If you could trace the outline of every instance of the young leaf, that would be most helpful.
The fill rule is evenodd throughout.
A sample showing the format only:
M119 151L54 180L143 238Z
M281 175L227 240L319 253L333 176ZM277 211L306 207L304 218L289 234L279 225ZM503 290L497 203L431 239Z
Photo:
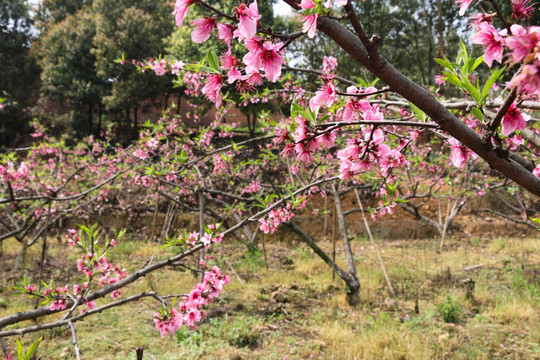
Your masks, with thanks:
M478 108L477 107L473 107L471 110L471 111L475 117L481 121L483 121L483 115L482 111Z
M505 66L500 69L496 71L495 70L485 84L482 90L482 103L486 100L488 95L489 91L493 85L500 77L506 68L506 66Z
M472 67L471 72L475 70L483 61L483 55L478 58L477 58Z
M454 69L449 61L445 59L435 58L433 59L440 65L446 68L451 71L454 71Z
M18 359L24 359L24 351L23 346L17 339L16 341L17 351L18 355Z
M423 111L413 104L414 103L409 102L410 107L416 116L421 122L425 122L426 120L426 115Z
M43 337L40 337L40 338L31 344L24 358L26 360L30 360L34 354L37 350L38 346L39 346L43 339Z
M467 79L463 81L462 80L462 85L473 98L478 104L481 104L480 91L477 87L473 86L471 82Z
M461 81L457 76L452 73L443 71L442 73L447 79L447 81L456 86L460 88L462 87Z
M207 58L209 64L211 68L218 72L220 72L220 64L218 56L212 51L208 51Z

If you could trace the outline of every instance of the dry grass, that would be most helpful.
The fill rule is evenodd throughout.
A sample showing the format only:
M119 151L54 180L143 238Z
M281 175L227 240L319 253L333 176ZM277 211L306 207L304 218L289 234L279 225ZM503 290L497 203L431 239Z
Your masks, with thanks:
M249 359L540 359L540 264L540 239L495 239L467 241L450 241L445 249L439 253L436 241L378 241L393 285L398 295L395 301L390 298L374 252L366 240L358 239L353 242L358 273L362 286L363 305L352 309L346 304L343 283L336 279L333 283L331 270L308 249L300 245L267 244L268 271L263 256L245 256L244 249L236 244L224 244L215 253L216 263L227 270L230 263L244 283L232 276L232 282L216 303L209 308L210 318L196 330L182 330L179 334L161 339L153 328L152 315L157 308L155 301L146 300L106 312L77 324L77 332L84 359L135 359L133 348L140 346L145 348L146 359ZM153 289L163 294L187 292L196 280L190 273L166 270L138 281L124 291L126 295ZM156 245L134 242L121 245L112 259L126 264L131 269L141 266L149 256L159 251L157 257L162 258L169 254L168 250L158 250ZM43 360L73 358L69 333L60 328L57 332L44 332L45 340L38 351ZM32 306L20 297L8 298L9 284L3 282L0 286L2 297L9 299L7 309L0 308L0 317ZM50 257L53 264L69 257L64 249L52 242ZM445 323L440 308L445 307L456 313L458 320L456 324ZM463 279L475 280L474 300L466 299ZM5 257L12 259L17 250L17 245L9 241L3 245ZM29 260L39 257L39 247L30 249ZM25 344L34 340L39 334L33 334L24 338ZM292 264L283 266L283 258L292 259ZM468 271L462 270L475 265L483 265ZM413 312L417 301L420 314ZM320 243L326 249L332 244ZM338 252L339 265L344 265Z

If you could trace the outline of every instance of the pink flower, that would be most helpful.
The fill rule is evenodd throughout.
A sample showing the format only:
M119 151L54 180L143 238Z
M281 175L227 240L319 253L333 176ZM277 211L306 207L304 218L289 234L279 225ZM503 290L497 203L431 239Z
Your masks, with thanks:
M96 305L95 301L88 301L87 300L86 305L88 309L88 310L92 310L94 309Z
M478 156L469 149L463 145L457 140L451 137L448 141L451 145L451 159L452 163L455 167L462 168L469 157L474 159Z
M459 15L462 16L463 16L468 8L474 0L455 0L455 3L459 5Z
M235 8L236 16L239 20L238 30L243 37L247 39L251 38L256 35L257 29L258 21L261 17L258 11L257 1L255 1L247 7L243 2L240 6Z
M540 164L538 165L537 165L533 171L533 175L538 176L536 177L540 177Z
M314 97L309 102L310 108L313 112L318 107L330 107L334 103L336 94L336 89L334 84L330 81L323 85L323 87L317 91Z
M2 103L0 103L0 111L3 111L4 109L4 104Z
M67 306L67 304L65 300L61 299L54 299L50 306L50 310L54 311L59 310L65 310Z
M532 96L540 93L540 65L536 64L529 64L523 66L521 73L515 77L514 82L517 87L518 94L527 94L528 96Z
M162 338L169 333L174 334L175 331L179 329L182 324L182 317L174 307L168 313L165 309L165 314L156 313L154 314L155 318L154 317L155 328L160 331Z
M303 23L302 32L307 34L309 38L313 38L315 35L317 24L318 14L312 14L314 15L303 16L302 19Z
M502 131L503 135L507 136L511 133L516 130L522 130L525 128L527 120L530 120L531 116L526 114L522 113L519 108L518 109L513 102L508 111L505 115L502 121Z
M331 56L324 56L323 63L323 72L326 74L328 74L332 72L336 69L338 65L338 61L335 57Z
M231 43L231 39L232 41L234 31L236 28L236 26L231 24L225 23L219 23L217 24L218 34L218 38L226 43L230 50Z
M187 314L185 321L186 319L186 323L190 326L193 327L195 323L201 321L201 320L203 316L203 312L202 314L198 309L194 308Z
M243 61L246 66L245 70L248 75L258 71L262 68L265 72L265 76L269 81L274 82L278 79L281 74L281 66L284 62L280 50L283 44L281 42L274 44L268 40L262 44L262 47L246 42L246 46L251 50L244 56Z
M534 12L534 6L531 6L531 0L511 0L512 6L512 18L515 19L523 19L530 18ZM537 4L532 4L535 5Z
M176 21L176 26L181 27L183 23L183 21L187 13L188 7L193 4L197 0L176 0L174 12L173 10L172 14L175 15Z
M504 30L500 33L490 24L485 22L481 22L478 27L478 31L472 38L472 43L482 45L486 47L484 57L484 61L490 68L494 60L501 63L503 56L503 52L504 40L501 34L505 34Z
M160 59L162 60L152 62L150 68L154 71L157 76L162 76L166 73L167 67L166 61L164 59Z
M509 36L506 40L506 46L512 51L511 55L514 62L518 62L525 58L529 54L534 52L535 48L540 46L540 26L533 26L527 29L519 25L515 24L511 26L512 36Z
M190 23L190 25L195 27L191 34L192 41L196 43L202 43L206 41L210 37L211 31L217 27L216 19L212 17L206 17L204 18L195 20Z
M182 70L184 67L185 63L181 61L176 60L172 66L171 69L171 73L174 75L179 75L181 69Z
M216 108L219 108L221 105L221 88L223 84L223 76L220 74L209 74L206 80L206 83L201 92L206 95L209 100L215 103Z
M447 79L444 75L435 75L435 82L437 86L440 86L444 84Z
M315 6L315 2L314 4L313 0L301 0L300 4L300 8L305 9L309 9L314 7Z
M115 290L111 293L111 297L115 300L116 300L120 299L122 294L121 290L117 290L119 289Z
M493 19L496 15L496 13L487 13L482 10L482 12L480 13L474 13L474 14L470 16L470 20L472 20L469 25L471 27L478 27L480 23L485 22L492 23Z

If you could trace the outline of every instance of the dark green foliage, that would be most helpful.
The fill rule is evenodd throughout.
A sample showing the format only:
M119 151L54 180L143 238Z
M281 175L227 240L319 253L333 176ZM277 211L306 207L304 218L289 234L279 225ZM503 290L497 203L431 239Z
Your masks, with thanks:
M30 117L27 110L31 102L31 98L39 78L38 69L30 53L30 44L32 40L32 21L27 3L23 0L0 0L0 97L6 99L4 111L0 111L0 147L10 145L19 141L15 135L23 132Z
M171 33L173 28L173 19L170 15L170 4L166 1L147 1L131 0L113 1L100 0L90 1L50 0L43 3L40 11L44 32L40 38L38 46L40 50L43 82L42 93L54 106L47 109L56 124L61 123L76 136L83 136L92 133L100 134L103 116L118 123L125 128L133 127L133 134L137 129L137 112L142 102L156 98L165 94L172 89L170 79L149 74L140 75L133 66L115 63L114 60L125 54L127 59L143 60L164 52L163 39Z

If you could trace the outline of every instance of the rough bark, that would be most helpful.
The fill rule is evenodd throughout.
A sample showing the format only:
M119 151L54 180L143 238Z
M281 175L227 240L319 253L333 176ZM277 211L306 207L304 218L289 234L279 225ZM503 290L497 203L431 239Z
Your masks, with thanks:
M425 89L411 81L396 69L382 57L378 55L376 50L377 44L373 42L371 47L367 50L360 38L342 26L335 20L322 16L318 21L318 29L327 35L333 40L345 51L372 73L379 78L395 92L401 95L421 109L444 130L480 156L493 168L534 194L540 197L540 179L522 166L509 158L502 156L494 150L491 144L484 143L478 134L472 130L450 112ZM290 5L298 9L297 2L290 0L285 0Z

